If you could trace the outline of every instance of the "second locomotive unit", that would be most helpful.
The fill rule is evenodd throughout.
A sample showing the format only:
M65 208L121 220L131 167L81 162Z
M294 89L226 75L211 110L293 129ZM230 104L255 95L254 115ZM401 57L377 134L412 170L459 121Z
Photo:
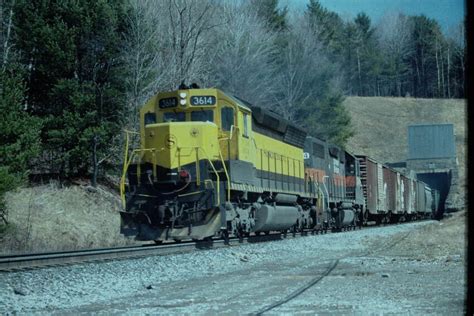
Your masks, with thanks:
M239 236L289 230L296 231L308 228L320 229L339 228L357 225L364 214L365 204L359 173L359 159L338 147L308 136L305 131L275 113L250 104L218 89L181 89L156 95L140 110L140 148L127 151L121 190L126 209L122 213L122 232L127 235L136 235L138 239L161 241L166 240L201 239L219 235L226 236L230 234ZM126 188L124 177L128 177L128 187Z

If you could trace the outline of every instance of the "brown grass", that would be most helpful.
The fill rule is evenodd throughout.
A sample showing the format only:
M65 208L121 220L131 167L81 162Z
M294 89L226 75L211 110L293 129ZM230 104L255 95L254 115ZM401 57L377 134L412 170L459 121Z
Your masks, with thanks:
M6 195L7 206L9 211L9 220L11 227L6 235L0 241L0 252L5 253L34 251L36 252L79 249L95 247L103 247L127 244L131 242L119 234L120 224L119 212L120 208L120 201L117 195L106 188L99 186L95 191L85 186L78 186L60 187L56 184L28 188L24 188L11 192Z

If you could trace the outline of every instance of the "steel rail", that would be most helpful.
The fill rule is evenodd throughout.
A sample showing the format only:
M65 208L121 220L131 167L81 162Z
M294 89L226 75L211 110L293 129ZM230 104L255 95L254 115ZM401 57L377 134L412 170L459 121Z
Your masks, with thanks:
M166 243L159 245L147 244L149 245L128 246L108 248L65 251L41 253L34 253L7 255L0 256L0 272L13 272L13 271L34 269L44 267L59 266L90 262L138 258L149 256L160 256L188 252L196 250L206 250L239 245L244 244L287 239L301 235L302 233L287 235L286 236L280 233L268 234L270 235L252 236L242 238L234 237L227 240L217 238L208 240L196 241L189 241Z
M243 237L232 237L226 240L219 238L215 238L208 240L174 242L159 244L161 245L147 244L107 248L91 249L66 251L4 255L0 255L0 272L14 272L14 271L35 269L45 267L59 266L92 262L115 260L130 259L151 256L159 256L175 254L199 250L206 250L239 245L295 238L303 236L322 234L329 232L339 232L341 231L322 230L316 230L308 229L301 232L277 233L259 235ZM346 231L355 230L360 227L346 227L342 231ZM367 229L379 227L380 226L368 226Z

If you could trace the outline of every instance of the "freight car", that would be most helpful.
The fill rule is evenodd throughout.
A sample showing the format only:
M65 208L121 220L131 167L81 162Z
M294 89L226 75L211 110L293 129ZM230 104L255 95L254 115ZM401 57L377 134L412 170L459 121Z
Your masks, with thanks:
M176 91L160 93L151 98L140 110L140 148L129 149L127 140L124 168L121 184L121 191L124 209L121 213L122 231L125 235L135 235L137 239L161 241L165 240L202 239L218 235L226 237L230 234L240 236L278 231L287 231L341 229L363 224L370 217L387 220L390 214L404 214L409 212L404 209L401 175L394 175L392 182L383 183L383 166L364 156L356 156L339 147L307 135L305 131L273 112L259 107L216 89L203 89L182 87ZM398 197L393 206L389 206L385 198L387 187L396 186L392 193ZM425 209L428 202L417 198L415 207ZM426 192L424 184L419 190Z

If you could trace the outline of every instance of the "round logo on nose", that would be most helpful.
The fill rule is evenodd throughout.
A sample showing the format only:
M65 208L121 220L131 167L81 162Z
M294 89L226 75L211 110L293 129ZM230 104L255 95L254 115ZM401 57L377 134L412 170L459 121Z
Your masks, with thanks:
M173 148L176 145L177 141L175 136L171 134L169 134L165 136L165 147L169 148Z
M199 130L196 128L192 128L190 132L190 135L193 137L197 137L199 134Z

